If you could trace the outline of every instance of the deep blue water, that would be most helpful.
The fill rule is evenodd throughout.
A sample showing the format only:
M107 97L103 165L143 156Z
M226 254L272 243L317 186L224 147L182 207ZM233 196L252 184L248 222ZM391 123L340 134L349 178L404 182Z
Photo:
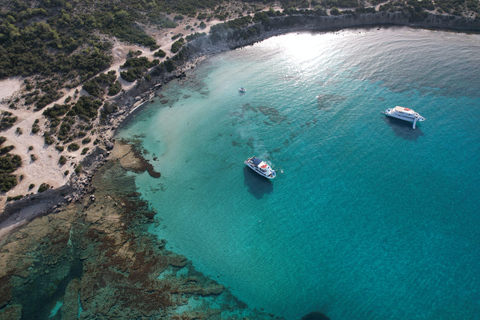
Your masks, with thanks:
M171 249L187 256L197 269L228 287L241 300L251 306L294 320L312 311L319 311L334 319L480 319L480 295L480 173L480 36L403 28L384 28L316 34L304 33L279 36L248 47L215 56L205 61L188 74L187 80L171 82L158 93L165 96L136 112L118 136L137 139L149 153L147 157L162 175L159 180L144 174L136 179L139 190L158 212L156 224L150 231L167 240ZM384 117L380 112L396 105L412 108L426 118L414 131L409 123ZM266 159L277 172L277 178L270 183L243 166L243 161L253 155ZM244 95L237 92L240 86L248 88Z

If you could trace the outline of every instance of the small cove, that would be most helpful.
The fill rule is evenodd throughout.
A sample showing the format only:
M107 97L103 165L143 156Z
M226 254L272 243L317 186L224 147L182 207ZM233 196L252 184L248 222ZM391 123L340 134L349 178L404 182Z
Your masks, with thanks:
M198 270L228 287L241 300L253 308L261 308L289 319L297 319L312 311L320 311L334 319L447 319L452 318L473 319L480 309L477 297L480 281L480 265L476 258L480 241L478 233L480 200L478 196L480 152L477 128L480 123L478 71L480 36L401 28L388 28L317 34L303 33L278 36L254 45L210 58L188 74L186 80L171 82L160 92L164 97L146 106L123 126L118 137L135 140L149 153L145 156L163 176L156 180L145 173L136 179L137 188L157 211L157 224L149 230L167 241L171 249L187 256ZM428 118L414 130L408 124L383 117L379 112L395 105L409 106ZM243 165L243 160L253 155L264 158L278 171L278 177L271 182L260 179ZM240 86L247 87L247 94L237 92Z

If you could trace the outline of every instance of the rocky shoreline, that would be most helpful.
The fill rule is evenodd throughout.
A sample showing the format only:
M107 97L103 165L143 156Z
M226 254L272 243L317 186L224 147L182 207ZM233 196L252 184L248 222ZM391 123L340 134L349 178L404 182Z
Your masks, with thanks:
M148 232L149 225L154 222L156 211L151 209L136 190L134 178L128 171L136 171L144 167L141 158L131 145L119 141L111 152L113 157L93 175L86 193L90 195L56 210L47 216L36 219L7 239L0 249L0 319L108 319L224 319L223 314L235 311L239 316L227 317L233 319L248 317L259 319L281 319L273 315L248 309L246 305L239 301L222 285L198 272L187 259L166 249L164 240L160 240Z
M105 242L101 254L112 259L118 253L128 254L128 258L156 247L160 253L143 255L143 260L121 267L122 261L102 262L105 268L102 272L114 278L107 263L117 263L117 269L127 268L130 275L135 273L148 259L159 259L156 254L163 256L176 256L170 260L159 262L144 272L157 274L173 267L179 270L187 265L187 260L164 250L164 242L158 243L146 234L146 225L153 222L154 214L133 190L134 186L131 181L127 183L131 189L119 190L115 198L97 191L97 187L106 184L94 182L99 173L118 164L125 170L140 172L148 171L154 178L160 176L146 160L127 144L114 141L114 132L128 116L143 104L154 99L158 90L167 82L184 78L188 70L195 68L196 63L212 55L253 44L270 37L292 32L310 31L315 32L330 31L348 28L358 28L386 26L399 26L467 32L480 32L480 21L458 17L429 14L425 20L412 22L407 14L378 12L355 15L330 16L301 15L274 17L267 22L258 23L243 29L226 29L197 39L188 44L173 58L177 67L172 73L160 68L153 68L149 73L151 80L141 79L128 91L111 101L119 106L119 111L109 117L100 134L101 142L94 151L82 160L83 171L81 175L74 175L66 185L24 198L7 205L0 215L0 243L10 245L5 252L16 252L10 244L34 236L19 227L34 228L36 224L48 225L50 213L67 222L68 227L59 225L63 238L50 241L54 249L56 244L63 244L58 248L59 256L70 260L65 272L58 274L52 281L59 281L75 268L73 258L68 258L66 250L71 237L64 237L74 230L70 227L79 221L84 224L90 210L96 209L89 226L94 226L96 237L91 233L92 243L76 241L86 248L94 242L96 247ZM186 301L171 300L171 293L206 295L218 295L225 291L222 286L203 277L183 279L181 284L161 290L161 284L147 277L135 280L138 285L148 285L156 297L146 295L144 299L167 299L164 304L173 307L163 314L171 316L174 309ZM83 304L90 304L91 310L101 310L90 299L99 292L87 292L90 285L95 289L95 284L86 281L89 275L92 281L99 274L86 272L98 262L93 256L77 258L84 262L91 260L89 265L83 264L85 284L72 278L64 292L72 298L62 314L78 314L80 305L73 302L79 294L86 297ZM20 267L10 268L6 265L2 265L4 271L0 279L14 279L18 285L36 283L37 275L30 274L27 270L35 262L28 260ZM11 302L15 295L12 285L2 280L0 286L3 292L10 293L8 301L0 301L0 320L6 314L5 309L10 308L10 320L21 314L21 306ZM128 249L123 246L131 242L119 239L129 232L121 220L126 219L135 224L134 229L144 235L142 247L137 244ZM108 208L115 214L120 209L125 214L110 225L104 214ZM157 316L156 305L139 315L133 308L128 309L128 316ZM128 304L120 298L116 299L109 295L112 305L116 303ZM99 232L98 220L110 229ZM132 158L123 165L120 160L129 154ZM117 153L122 145L130 151ZM141 227L133 222L133 217L140 220ZM200 318L209 318L207 310ZM7 254L9 263L16 259ZM89 230L81 229L81 234L88 234ZM131 211L135 211L134 216L128 216ZM46 243L44 250L50 252ZM21 231L12 234L15 229ZM29 249L22 247L26 253ZM40 272L48 272L46 268ZM128 200L118 200L123 197Z

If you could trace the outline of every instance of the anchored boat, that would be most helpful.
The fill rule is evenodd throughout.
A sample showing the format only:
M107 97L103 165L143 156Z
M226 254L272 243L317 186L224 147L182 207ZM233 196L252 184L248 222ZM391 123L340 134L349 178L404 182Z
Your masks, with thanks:
M254 171L260 175L268 179L272 179L275 178L276 174L274 170L264 161L260 159L255 157L252 157L247 159L247 160L243 163L249 167Z
M406 121L413 122L413 128L414 130L417 122L418 121L425 121L425 118L420 115L412 109L406 108L399 106L394 107L396 108L390 108L383 112L382 113L388 116L392 117Z

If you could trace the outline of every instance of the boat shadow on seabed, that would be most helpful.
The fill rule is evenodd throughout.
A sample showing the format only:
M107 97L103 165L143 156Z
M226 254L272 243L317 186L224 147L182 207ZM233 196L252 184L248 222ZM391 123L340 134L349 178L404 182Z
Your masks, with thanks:
M243 167L244 180L244 184L247 188L248 192L252 194L256 199L262 199L265 194L269 194L273 192L273 183L269 180L261 176L248 167Z
M409 122L394 118L390 117L384 117L384 121L390 126L396 136L400 137L406 140L416 141L419 137L424 135L422 131L419 127L417 121L417 125L415 129L412 128L413 124Z

